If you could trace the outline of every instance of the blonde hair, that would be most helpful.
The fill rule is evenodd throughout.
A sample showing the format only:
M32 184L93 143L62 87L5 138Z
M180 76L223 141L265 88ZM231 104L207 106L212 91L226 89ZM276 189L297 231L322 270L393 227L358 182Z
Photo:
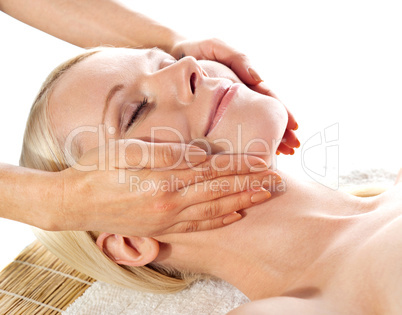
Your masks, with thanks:
M185 289L191 283L200 278L199 275L189 274L155 264L151 264L143 267L134 267L118 265L106 256L96 245L97 232L75 231L52 232L34 229L34 233L44 246L59 258L77 270L86 274L98 280L125 287L138 290L159 293L166 293L175 292ZM26 127L20 161L21 166L55 172L63 170L70 167L66 155L53 130L48 112L49 98L54 87L66 71L81 61L106 48L97 48L83 53L65 62L52 71L43 84L32 106Z
M156 264L152 264L142 267L134 267L118 265L106 256L95 244L99 232L74 231L52 232L34 229L35 234L41 243L50 251L73 268L98 280L133 289L157 293L169 293L183 290L193 282L201 278L201 276L182 272ZM65 153L53 130L48 112L49 98L54 87L63 74L79 62L106 48L97 48L83 53L65 62L52 71L43 84L32 106L26 127L20 161L21 166L56 172L70 167ZM381 192L377 190L369 195L374 195Z

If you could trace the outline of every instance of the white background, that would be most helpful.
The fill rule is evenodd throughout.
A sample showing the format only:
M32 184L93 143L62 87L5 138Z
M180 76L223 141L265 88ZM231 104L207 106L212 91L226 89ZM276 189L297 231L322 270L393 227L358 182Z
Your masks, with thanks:
M402 86L402 10L398 1L224 1L220 0L188 1L123 1L130 7L145 14L191 38L218 37L250 56L254 67L296 116L300 126L298 133L302 146L293 157L279 157L277 164L279 168L308 178L313 173L321 174L326 169L343 174L352 169L373 167L384 168L396 172L401 164L402 151L400 145L401 128ZM0 39L1 43L0 74L1 103L0 110L0 162L18 165L24 127L32 101L46 75L58 64L81 50L41 32L0 13ZM0 218L0 268L12 260L19 251L33 240L29 227ZM317 138L310 139L330 126L329 130L336 146L329 150L331 157L324 158L325 145L307 152Z

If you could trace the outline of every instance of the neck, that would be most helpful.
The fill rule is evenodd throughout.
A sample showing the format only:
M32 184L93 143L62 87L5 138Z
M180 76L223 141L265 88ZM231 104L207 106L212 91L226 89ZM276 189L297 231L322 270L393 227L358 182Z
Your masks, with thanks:
M368 202L341 192L331 190L318 184L297 181L282 173L282 184L278 186L268 201L247 210L242 211L243 219L229 226L212 231L191 233L193 235L179 236L170 244L169 254L161 255L161 261L172 262L175 267L213 275L234 285L251 299L257 299L290 294L304 288L318 288L331 277L328 273L331 268L317 268L321 264L336 266L337 260L344 256L333 254L347 243L341 241L345 231L358 222L359 215L369 210Z

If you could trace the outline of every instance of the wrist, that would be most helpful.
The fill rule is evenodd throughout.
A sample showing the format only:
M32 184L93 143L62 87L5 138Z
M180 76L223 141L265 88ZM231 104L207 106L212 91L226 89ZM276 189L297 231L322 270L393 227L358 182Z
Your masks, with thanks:
M0 216L8 219L17 221L45 229L55 229L51 210L55 208L54 203L57 199L54 198L54 190L58 188L54 181L54 174L49 172L42 171L10 165L0 164L0 185L1 189Z
M84 217L85 211L81 211L83 202L87 201L81 199L83 180L77 180L75 169L69 168L59 172L46 172L41 176L42 184L38 186L43 188L35 195L40 197L35 199L37 206L33 209L40 209L39 217L42 213L45 219L33 225L46 230L52 231L75 230L86 230L85 225L86 221Z
M160 29L154 33L154 37L152 37L151 33L149 33L148 42L145 46L149 48L157 47L169 54L172 54L177 44L186 39L185 37L177 33L173 30L169 28L159 24L155 26L155 30Z
M163 50L177 59L179 56L175 56L175 53L177 53L176 49L177 45L187 39L183 36L181 36L181 35L174 32L173 33L171 37L170 44Z
M62 191L62 180L59 172L34 171L27 179L27 187L26 189L28 193L24 201L28 206L25 207L25 211L30 213L32 220L30 224L42 229L52 231L57 231L65 229L66 221L62 214L61 207L63 198L60 192Z

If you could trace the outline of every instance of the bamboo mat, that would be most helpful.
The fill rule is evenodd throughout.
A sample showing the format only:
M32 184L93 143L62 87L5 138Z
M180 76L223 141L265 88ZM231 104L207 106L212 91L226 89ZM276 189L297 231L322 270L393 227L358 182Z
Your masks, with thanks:
M35 241L21 252L18 257L0 272L0 314L59 314L64 310L90 287L95 280L75 270L68 266L52 254L37 241Z

